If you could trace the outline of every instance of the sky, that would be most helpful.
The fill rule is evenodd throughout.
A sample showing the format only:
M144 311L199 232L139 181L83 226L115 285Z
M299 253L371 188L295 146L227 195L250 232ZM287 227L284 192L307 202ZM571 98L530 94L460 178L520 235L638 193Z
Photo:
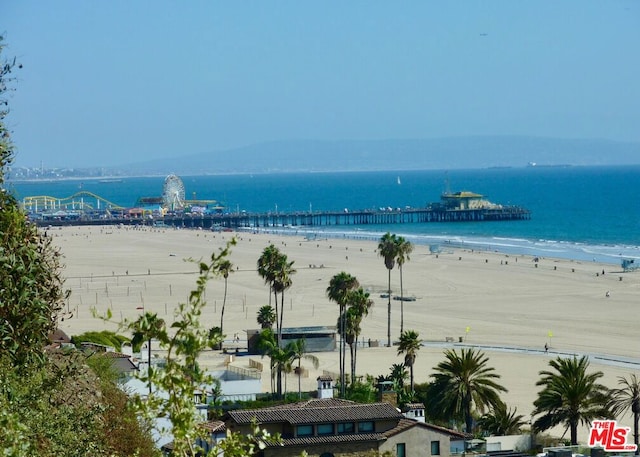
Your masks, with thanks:
M0 32L5 38L4 59L15 56L23 66L9 100L11 111L5 122L13 131L17 166L72 167L107 166L221 150L269 141L301 139L326 140L416 139L474 135L517 135L640 142L640 4L637 0L405 1L170 1L0 0Z

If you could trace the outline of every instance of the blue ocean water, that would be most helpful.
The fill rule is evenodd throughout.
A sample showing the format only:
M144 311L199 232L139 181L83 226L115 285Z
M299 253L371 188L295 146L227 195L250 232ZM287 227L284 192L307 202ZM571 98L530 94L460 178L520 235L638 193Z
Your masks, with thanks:
M530 221L407 224L386 226L357 226L294 228L298 232L320 232L329 237L355 237L376 239L386 231L403 235L416 243L428 244L449 243L476 249L485 249L508 253L619 263L621 257L640 259L640 166L621 167L539 167L438 171L401 171L346 173L308 173L196 176L183 176L187 199L211 199L219 201L231 211L266 212L313 211L399 207L421 207L438 200L444 190L467 190L482 194L495 203L523 206L533 212ZM97 180L80 180L9 183L17 197L44 195L65 198L83 189L123 206L134 206L139 196L161 196L164 177L131 177L115 183L102 183Z

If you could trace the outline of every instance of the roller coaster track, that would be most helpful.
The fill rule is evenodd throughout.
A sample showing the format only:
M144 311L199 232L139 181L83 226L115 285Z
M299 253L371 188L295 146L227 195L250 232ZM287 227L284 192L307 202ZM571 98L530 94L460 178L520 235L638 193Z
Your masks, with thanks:
M61 211L83 211L120 210L124 208L101 197L89 191L80 191L68 197L62 198L47 196L31 196L23 198L22 205L25 210L32 212Z

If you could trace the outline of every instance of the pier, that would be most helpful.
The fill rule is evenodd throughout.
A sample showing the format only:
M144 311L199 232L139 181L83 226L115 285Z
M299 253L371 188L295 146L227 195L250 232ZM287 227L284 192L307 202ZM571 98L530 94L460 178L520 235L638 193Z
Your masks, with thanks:
M442 193L440 202L430 203L424 207L383 208L358 210L326 211L269 212L253 213L244 211L228 212L215 201L189 201L184 198L184 185L179 177L170 174L165 180L162 197L140 199L138 208L124 208L84 190L64 199L45 196L26 197L21 204L36 224L44 226L79 225L100 225L111 224L167 226L179 228L223 229L254 228L345 226L387 225L444 222L457 222L510 221L531 219L529 210L518 206L506 206L492 203L479 194L467 191Z
M508 221L530 219L530 212L526 209L515 206L473 209L414 208L389 210L329 211L320 212L258 213L249 213L245 212L216 214L170 213L163 216L139 217L114 216L97 218L82 216L70 219L44 216L33 221L42 226L87 225L111 225L115 224L134 225L151 225L181 228L225 229L287 227L299 226L304 227L374 225L409 224L420 223L457 222Z

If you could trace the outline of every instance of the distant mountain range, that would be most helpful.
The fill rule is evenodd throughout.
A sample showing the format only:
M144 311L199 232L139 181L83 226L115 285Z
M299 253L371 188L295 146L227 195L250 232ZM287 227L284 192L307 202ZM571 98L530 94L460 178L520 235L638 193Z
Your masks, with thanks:
M640 143L627 143L602 140L579 140L514 136L479 136L430 139L400 140L355 140L333 141L300 140L267 142L238 148L121 165L117 174L143 174L166 174L172 172L182 175L234 173L354 171L425 169L463 169L497 167L522 167L534 163L539 166L574 165L578 166L640 164Z

